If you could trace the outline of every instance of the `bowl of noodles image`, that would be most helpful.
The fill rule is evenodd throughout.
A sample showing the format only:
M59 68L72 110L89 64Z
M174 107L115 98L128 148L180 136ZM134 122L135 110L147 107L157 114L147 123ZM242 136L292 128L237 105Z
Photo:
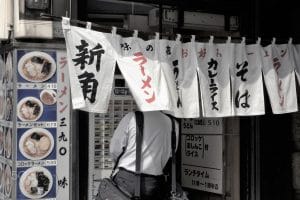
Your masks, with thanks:
M52 187L53 183L53 178L49 170L43 167L37 166L29 168L21 175L19 185L21 192L27 197L31 199L38 199L43 197L47 195L50 191Z
M12 189L12 171L10 166L6 164L5 167L3 174L4 178L3 176L4 180L3 186L4 188L4 192L6 197L10 197Z
M46 90L42 90L40 94L40 98L42 102L46 105L52 105L56 103L56 97L57 95L55 91L54 90L44 89Z
M27 130L21 137L19 141L19 148L22 155L28 159L33 160L38 160L46 158L52 151L54 146L54 139L51 133L47 130L43 128L34 128Z
M4 144L5 156L6 158L10 158L12 153L12 128L8 128L6 129L5 140Z
M22 121L37 121L41 116L43 112L43 107L42 102L38 99L34 97L25 97L18 102L17 107L17 114L18 118Z
M4 91L1 89L0 90L0 120L4 119L6 108L6 103Z
M3 153L4 149L5 135L4 131L5 131L4 127L2 126L0 126L0 155Z
M21 76L21 77L30 82L43 82L48 80L55 74L56 70L56 64L54 59L48 54L43 52L33 51L22 56L18 63L18 71Z

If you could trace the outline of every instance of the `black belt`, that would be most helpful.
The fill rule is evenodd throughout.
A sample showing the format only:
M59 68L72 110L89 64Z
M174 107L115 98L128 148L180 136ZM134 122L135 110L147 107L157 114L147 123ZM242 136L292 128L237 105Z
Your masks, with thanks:
M142 173L140 175L142 177L148 177L159 178L163 178L164 180L164 175L154 175ZM119 167L119 170L121 170L134 175L138 175L137 173L133 172L122 167Z

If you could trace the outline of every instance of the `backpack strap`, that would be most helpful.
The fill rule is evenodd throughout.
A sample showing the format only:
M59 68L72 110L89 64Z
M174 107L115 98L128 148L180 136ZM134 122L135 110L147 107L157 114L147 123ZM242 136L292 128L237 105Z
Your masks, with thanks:
M137 111L135 112L136 122L136 171L135 169L136 173L135 190L134 199L140 199L141 185L141 175L140 177L141 171L141 156L142 148L143 134L144 116L142 112L141 111Z

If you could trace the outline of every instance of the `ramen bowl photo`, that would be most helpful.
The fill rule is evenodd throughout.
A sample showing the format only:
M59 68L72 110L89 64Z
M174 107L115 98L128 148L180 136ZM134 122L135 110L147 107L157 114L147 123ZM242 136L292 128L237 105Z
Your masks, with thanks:
M17 115L21 121L34 121L38 120L41 116L43 111L43 107L42 102L38 99L34 97L26 97L20 100L17 106Z
M0 126L0 155L3 153L4 149L4 145L5 135L4 130L5 130L3 126Z
M12 171L10 166L6 164L5 167L3 174L4 178L4 184L3 182L4 192L6 197L10 197L12 189Z
M54 139L52 135L48 130L41 128L34 128L27 130L21 137L19 141L19 148L22 155L28 159L33 160L38 160L46 158L52 151L54 146Z
M53 58L48 54L43 52L34 51L24 55L19 61L18 66L18 71L21 77L28 81L33 82L43 82L49 79L55 74L56 70L56 64Z
M12 153L12 128L6 128L5 140L4 144L5 156L6 158L10 158Z
M48 169L47 169L43 167L37 166L36 167L32 167L26 170L22 175L19 182L19 186L22 193L27 197L31 199L38 199L43 197L47 195L51 189L53 184L53 179L51 174Z
M40 94L40 98L42 102L46 105L52 105L56 103L56 97L57 95L55 91L53 90L42 90Z

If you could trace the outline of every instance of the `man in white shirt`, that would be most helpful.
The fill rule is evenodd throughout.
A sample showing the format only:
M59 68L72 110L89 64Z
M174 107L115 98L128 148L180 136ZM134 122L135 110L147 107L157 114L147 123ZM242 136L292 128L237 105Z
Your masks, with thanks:
M167 162L171 156L171 134L172 126L171 119L166 115L159 111L152 111L148 112L144 112L144 126L142 146L141 159L141 195L143 200L152 199L158 200L162 198L162 189L164 186L163 170ZM110 154L115 162L125 147L125 152L121 157L118 165L119 171L114 178L115 182L129 192L129 193L134 194L135 184L135 170L136 148L136 121L134 112L130 112L122 119L114 133L110 145ZM176 146L177 148L178 141L179 125L175 119L176 141Z

